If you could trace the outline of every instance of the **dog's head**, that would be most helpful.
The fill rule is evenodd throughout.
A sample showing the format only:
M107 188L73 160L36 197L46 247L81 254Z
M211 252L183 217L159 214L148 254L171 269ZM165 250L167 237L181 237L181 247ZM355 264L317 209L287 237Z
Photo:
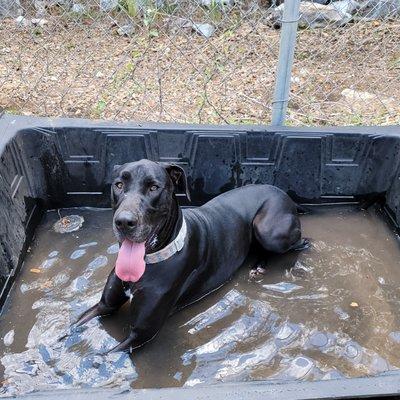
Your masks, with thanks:
M114 167L113 179L111 187L111 203L114 211L113 230L118 240L122 242L126 239L138 243L151 241L153 233L161 226L168 216L173 206L175 192L184 190L190 200L185 172L181 167L171 164L158 163L148 160L142 160Z

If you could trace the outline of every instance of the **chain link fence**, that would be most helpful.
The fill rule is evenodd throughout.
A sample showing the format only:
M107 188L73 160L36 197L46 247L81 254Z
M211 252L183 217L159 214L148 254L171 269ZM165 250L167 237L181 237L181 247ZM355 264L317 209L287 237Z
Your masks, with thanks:
M350 0L334 2L326 6L315 4L302 3L300 7L300 19L292 77L291 93L287 118L287 122L294 125L383 125L400 123L400 0L375 0L358 2Z
M0 106L8 112L54 117L63 116L123 120L210 123L271 123L273 104L287 102L286 123L293 125L324 125L385 124L400 123L400 0L382 0L300 1L298 18L290 22L283 19L284 7L289 7L299 0L286 0L286 4L271 0L74 0L0 0ZM286 36L285 23L298 25L296 41L290 44L294 56L293 69L279 53ZM285 97L276 88L280 83L276 80L279 57L281 66L288 70L290 93Z

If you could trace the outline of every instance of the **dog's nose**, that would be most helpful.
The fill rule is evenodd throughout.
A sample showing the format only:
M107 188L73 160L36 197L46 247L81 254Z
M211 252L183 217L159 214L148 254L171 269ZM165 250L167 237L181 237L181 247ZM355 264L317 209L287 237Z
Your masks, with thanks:
M116 216L115 221L117 228L123 231L130 231L134 229L137 223L137 222L132 212L124 210L125 211L122 211Z

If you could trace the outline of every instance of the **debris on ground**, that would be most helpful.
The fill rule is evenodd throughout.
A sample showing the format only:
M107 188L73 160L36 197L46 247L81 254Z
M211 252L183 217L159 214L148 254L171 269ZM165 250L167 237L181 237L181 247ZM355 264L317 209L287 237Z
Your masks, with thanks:
M215 31L215 27L210 24L206 23L193 23L192 27L194 31L208 39L209 38L212 36Z
M353 0L343 0L335 2L326 5L312 2L300 2L300 12L299 10L300 17L298 24L299 28L324 28L329 26L333 28L343 26L350 22L353 18L352 14L359 6L359 4ZM283 17L284 3L277 7L276 7L271 15L270 19L276 28L281 26Z
M55 223L53 227L56 232L61 233L68 233L76 231L80 229L84 221L84 217L77 215L70 215L61 218Z

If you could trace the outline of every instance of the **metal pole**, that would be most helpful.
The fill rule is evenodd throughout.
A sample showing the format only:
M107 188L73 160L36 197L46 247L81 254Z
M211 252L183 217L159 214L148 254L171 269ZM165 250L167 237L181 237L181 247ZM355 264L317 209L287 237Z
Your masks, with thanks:
M279 59L276 74L276 82L272 106L272 125L283 125L286 117L287 106L289 99L290 82L296 39L299 15L300 0L286 0L284 3L283 17L281 23L280 45L279 52Z

